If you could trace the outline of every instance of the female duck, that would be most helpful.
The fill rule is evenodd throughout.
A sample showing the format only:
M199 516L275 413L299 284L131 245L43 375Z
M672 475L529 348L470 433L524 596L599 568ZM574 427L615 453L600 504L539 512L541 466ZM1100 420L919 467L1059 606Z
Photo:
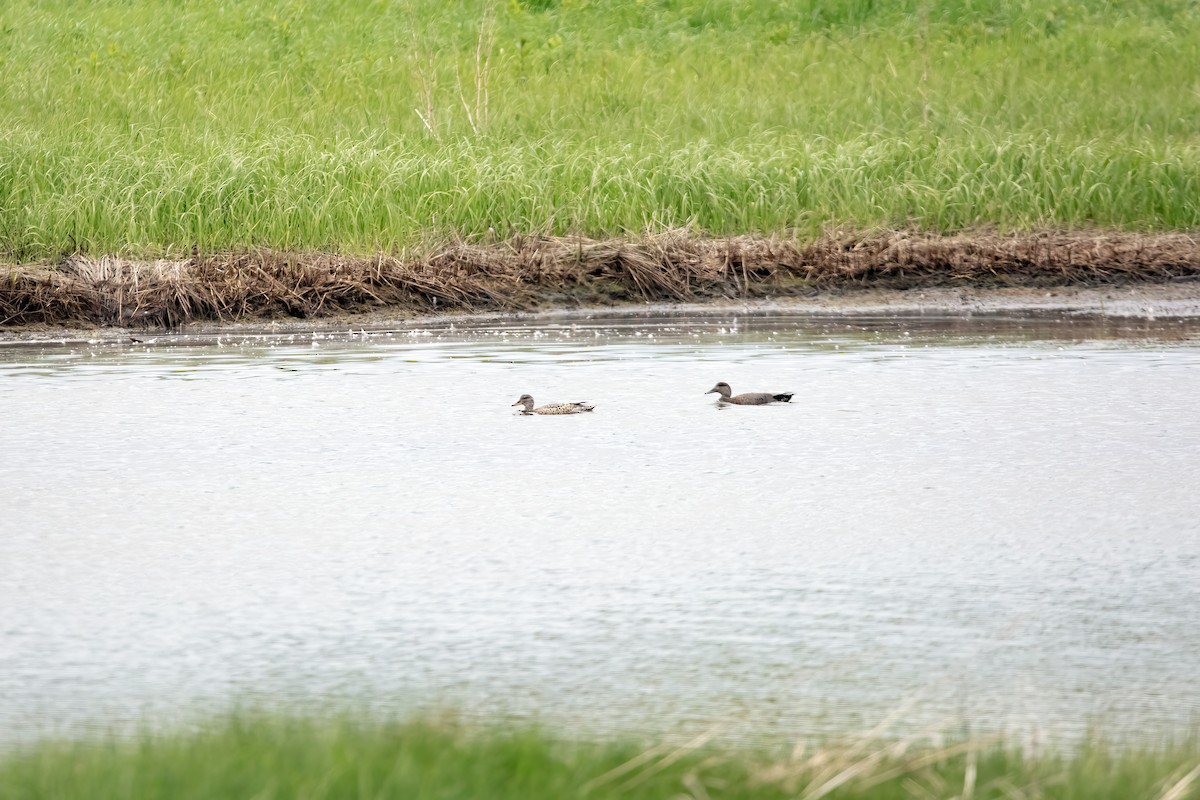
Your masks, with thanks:
M560 403L553 403L535 408L533 398L528 394L523 394L512 406L523 406L521 413L526 414L557 415L582 413L592 411L595 407L584 402Z

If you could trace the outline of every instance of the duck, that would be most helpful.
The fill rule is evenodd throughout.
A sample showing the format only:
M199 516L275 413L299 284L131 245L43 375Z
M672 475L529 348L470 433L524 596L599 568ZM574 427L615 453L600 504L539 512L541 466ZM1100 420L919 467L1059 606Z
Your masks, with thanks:
M732 395L731 387L726 382L719 382L710 390L705 393L717 393L721 396L717 402L744 405L761 405L776 402L790 402L794 393L777 393L779 394L761 392L747 393Z
M512 406L523 406L521 414L559 415L589 412L594 410L594 406L584 402L552 403L536 408L532 396L524 393Z

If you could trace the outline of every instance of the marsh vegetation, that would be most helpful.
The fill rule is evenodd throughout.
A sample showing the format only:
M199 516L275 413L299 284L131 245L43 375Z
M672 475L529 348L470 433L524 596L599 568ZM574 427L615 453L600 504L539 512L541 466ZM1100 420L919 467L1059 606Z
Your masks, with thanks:
M681 0L456 2L359 0L333 5L291 0L220 4L147 0L13 0L0 8L0 210L0 253L14 263L56 259L60 254L170 256L252 247L347 253L394 252L433 239L542 234L606 237L689 226L715 235L784 233L807 241L832 229L913 228L943 234L986 225L1002 231L1099 227L1143 231L1200 227L1200 153L1194 126L1200 107L1193 65L1200 63L1200 9L1185 0L1138 0L1122 4L943 0L801 2Z
M1114 750L1097 743L1069 755L1033 754L991 743L966 741L939 746L865 737L829 744L749 750L713 747L708 734L674 744L647 746L633 740L604 743L571 742L535 729L479 729L434 722L389 723L349 717L325 720L235 715L191 732L147 734L139 738L42 744L0 757L0 798L127 798L177 800L242 797L347 798L520 798L661 798L779 800L784 798L941 799L1129 800L1136 797L1181 800L1194 797L1200 773L1200 748L1193 742L1140 750Z

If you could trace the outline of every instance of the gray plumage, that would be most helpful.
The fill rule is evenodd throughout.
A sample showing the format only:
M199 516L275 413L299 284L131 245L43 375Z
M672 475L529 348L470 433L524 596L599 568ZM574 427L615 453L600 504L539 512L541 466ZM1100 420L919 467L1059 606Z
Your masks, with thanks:
M592 411L595 407L585 402L553 403L535 408L532 396L524 393L512 406L523 406L521 414L558 415L582 413Z
M744 405L761 405L776 402L790 402L794 393L778 393L780 394L758 392L733 395L729 384L721 382L705 393L717 393L721 396L717 402Z

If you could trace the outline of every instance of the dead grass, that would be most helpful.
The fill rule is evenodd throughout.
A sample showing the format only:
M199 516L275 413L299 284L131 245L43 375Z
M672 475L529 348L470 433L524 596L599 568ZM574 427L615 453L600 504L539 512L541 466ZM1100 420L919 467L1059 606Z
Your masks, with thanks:
M1108 285L1200 279L1200 236L1187 234L1047 233L1006 236L987 234L944 236L902 232L827 236L809 244L773 237L710 238L687 230L637 238L601 240L520 236L494 244L450 243L414 256L351 257L325 253L235 252L156 261L70 257L55 265L0 267L0 325L71 324L172 327L195 319L228 321L288 316L304 318L383 308L410 315L446 311L526 310L550 305L777 297L833 290L947 287Z

